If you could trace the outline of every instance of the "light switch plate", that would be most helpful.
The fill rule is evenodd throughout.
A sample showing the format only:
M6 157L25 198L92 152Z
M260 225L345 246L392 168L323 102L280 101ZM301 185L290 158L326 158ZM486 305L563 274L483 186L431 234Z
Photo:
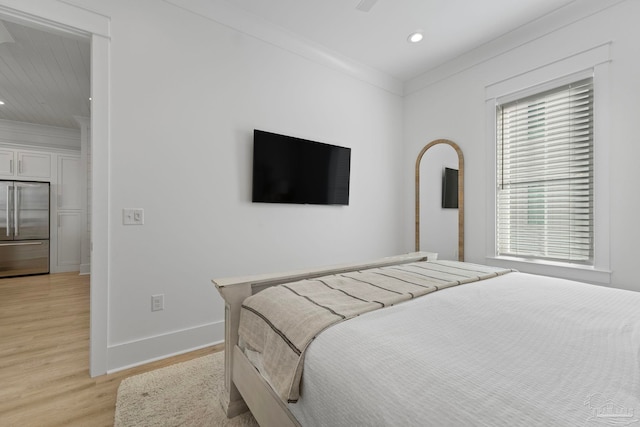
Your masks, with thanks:
M144 210L141 208L123 208L123 225L144 225Z

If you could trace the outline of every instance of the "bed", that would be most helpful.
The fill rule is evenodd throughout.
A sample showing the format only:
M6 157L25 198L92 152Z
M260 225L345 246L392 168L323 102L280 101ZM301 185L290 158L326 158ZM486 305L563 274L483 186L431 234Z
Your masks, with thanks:
M441 425L629 425L639 421L640 401L640 294L473 264L439 261L434 253L418 252L371 262L287 273L213 280L225 301L225 393L221 402L229 418L250 409L261 426ZM326 289L339 299L327 299Z

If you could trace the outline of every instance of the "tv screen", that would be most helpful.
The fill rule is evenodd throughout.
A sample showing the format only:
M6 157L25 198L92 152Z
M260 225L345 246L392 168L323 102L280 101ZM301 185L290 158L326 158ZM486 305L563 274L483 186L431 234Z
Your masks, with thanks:
M254 134L252 202L335 205L349 205L350 160L351 149L263 131L255 129Z
M458 208L458 171L459 170L445 167L443 171L442 188L442 208Z

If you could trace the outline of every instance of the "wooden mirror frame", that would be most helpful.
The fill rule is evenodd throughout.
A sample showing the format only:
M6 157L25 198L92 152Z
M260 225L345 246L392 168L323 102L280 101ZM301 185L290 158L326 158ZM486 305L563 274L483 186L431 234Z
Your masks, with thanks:
M442 144L446 144L452 147L456 152L458 156L458 261L464 261L464 158L460 147L452 141L445 139L438 139L427 144L420 152L416 160L415 173L415 250L420 252L420 165L423 157L427 150L435 145Z

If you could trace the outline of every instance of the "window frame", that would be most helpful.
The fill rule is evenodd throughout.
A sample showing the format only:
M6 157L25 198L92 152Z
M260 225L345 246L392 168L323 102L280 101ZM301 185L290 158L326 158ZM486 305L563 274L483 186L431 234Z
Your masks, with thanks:
M610 65L610 42L545 66L525 72L489 85L485 86L486 142L486 159L487 163L486 184L487 203L486 208L486 264L519 269L520 271L594 283L607 284L611 282L609 247L609 143ZM594 219L594 248L593 265L585 265L540 259L528 259L497 255L496 234L496 215L497 193L496 189L497 167L496 151L497 141L496 118L498 105L537 94L556 87L590 77L593 79L594 107L593 139L594 201L593 215Z
M495 182L497 194L497 251L500 256L520 257L533 260L548 260L588 266L593 266L593 122L593 77L587 77L508 102L497 99L496 126L497 173ZM566 192L576 204L565 207L556 206L558 194ZM567 146L566 126L561 133L557 127L561 123L577 130L576 136L569 136L571 144ZM588 203L588 215L584 213L584 203ZM571 175L569 170L580 171L579 175ZM522 174L523 169L531 172ZM582 243L586 239L589 245Z

